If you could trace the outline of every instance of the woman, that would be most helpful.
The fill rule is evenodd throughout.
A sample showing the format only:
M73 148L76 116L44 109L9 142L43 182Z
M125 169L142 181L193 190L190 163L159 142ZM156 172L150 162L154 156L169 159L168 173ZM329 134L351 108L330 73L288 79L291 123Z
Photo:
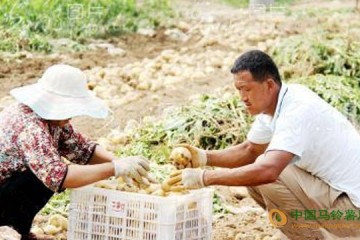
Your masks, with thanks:
M47 202L54 193L69 188L80 187L113 176L133 179L138 182L142 182L143 177L148 177L149 165L148 160L139 156L126 157L121 159L116 159L111 153L107 152L73 128L70 122L71 118L82 115L86 115L96 118L105 118L108 113L108 109L102 101L88 92L85 74L77 68L60 64L49 67L36 84L13 89L10 93L19 102L4 109L0 114L0 226L4 225L11 226L21 234L23 239L32 239L30 232L32 222L36 214ZM67 164L62 160L63 157L75 164Z

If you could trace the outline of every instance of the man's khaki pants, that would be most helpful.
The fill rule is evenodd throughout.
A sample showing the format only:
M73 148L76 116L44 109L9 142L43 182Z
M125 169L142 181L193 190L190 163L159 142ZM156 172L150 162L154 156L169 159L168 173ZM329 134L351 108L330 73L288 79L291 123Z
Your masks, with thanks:
M335 190L323 181L303 170L293 164L289 164L283 171L276 182L268 184L248 188L249 193L256 202L262 207L271 213L272 223L281 223L279 229L286 235L288 239L297 239L301 240L306 239L360 239L360 212L358 208L353 205L346 193ZM278 209L285 214L287 221L286 225L279 218Z

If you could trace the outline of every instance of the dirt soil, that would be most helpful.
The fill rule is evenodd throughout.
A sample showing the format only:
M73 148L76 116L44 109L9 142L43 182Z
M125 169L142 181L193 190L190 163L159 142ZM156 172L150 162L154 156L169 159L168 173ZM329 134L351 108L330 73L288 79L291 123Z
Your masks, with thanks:
M13 101L9 96L9 91L13 88L36 82L46 68L56 63L66 63L80 68L91 74L100 69L122 68L130 64L141 63L145 59L154 59L162 54L164 50L172 50L176 53L180 53L177 62L181 63L184 58L191 57L198 60L193 63L206 74L199 77L184 77L169 86L153 90L133 88L132 93L138 97L112 108L113 115L105 120L95 120L84 118L74 119L74 125L83 132L95 140L108 134L112 128L123 128L129 120L134 119L140 121L145 116L157 116L161 114L164 108L173 105L185 104L192 95L207 93L226 87L232 88L232 77L229 72L230 64L223 63L220 67L208 70L200 64L207 61L206 55L214 53L220 54L229 52L229 56L238 56L244 49L264 46L258 43L273 44L267 40L283 36L301 33L305 27L313 24L310 20L299 23L291 23L282 16L277 16L276 30L269 29L268 23L249 22L254 18L244 20L244 11L204 1L201 5L193 6L191 1L179 1L179 8L196 7L189 19L178 24L175 29L180 30L173 35L167 33L167 29L160 29L151 36L136 34L109 39L105 43L124 50L126 54L112 54L103 47L79 53L58 53L47 55L24 53L18 53L14 55L1 55L0 60L0 96L1 102L0 108ZM245 188L239 188L217 187L217 191L227 207L229 213L218 214L213 217L213 240L254 239L281 239L278 230L274 229L268 222L266 212L259 207L248 195ZM320 6L324 7L342 5L337 1L323 1ZM232 30L251 25L252 30L241 29L237 32ZM261 40L251 36L255 34L264 35ZM305 8L307 4L296 6L296 8ZM347 5L351 5L355 1L346 1ZM125 92L120 92L116 95L124 96ZM194 57L200 55L204 58L201 59ZM187 37L183 41L182 34ZM93 42L99 45L99 40ZM309 5L314 6L310 1Z

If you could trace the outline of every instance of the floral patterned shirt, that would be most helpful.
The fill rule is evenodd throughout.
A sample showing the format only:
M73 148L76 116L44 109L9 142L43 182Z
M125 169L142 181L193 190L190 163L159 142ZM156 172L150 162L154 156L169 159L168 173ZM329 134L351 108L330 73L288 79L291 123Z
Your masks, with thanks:
M75 131L69 122L63 128L51 125L45 120L41 118L27 106L21 103L17 103L9 106L0 113L0 184L17 172L21 172L30 169L47 187L53 191L60 191L67 172L67 164L60 158L63 157L72 162L78 164L87 164L95 150L96 144L88 139L80 133Z

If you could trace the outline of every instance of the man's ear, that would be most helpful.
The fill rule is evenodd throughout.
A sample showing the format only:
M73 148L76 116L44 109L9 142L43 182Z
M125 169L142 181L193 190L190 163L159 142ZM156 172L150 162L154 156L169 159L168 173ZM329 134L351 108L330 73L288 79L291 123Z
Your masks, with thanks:
M274 89L276 85L275 81L271 78L270 77L266 79L266 85L268 90L273 90Z

